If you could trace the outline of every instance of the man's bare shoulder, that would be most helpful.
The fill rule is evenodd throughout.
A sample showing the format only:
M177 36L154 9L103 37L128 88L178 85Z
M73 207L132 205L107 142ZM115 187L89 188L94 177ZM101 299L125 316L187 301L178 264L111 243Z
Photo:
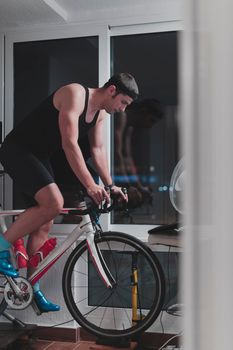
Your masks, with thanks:
M59 111L61 104L66 103L72 103L72 105L75 101L79 101L79 102L83 100L85 96L85 91L84 87L80 84L76 83L73 83L63 86L56 91L53 98L54 105Z
M71 94L72 95L83 95L85 93L85 89L84 88L81 84L76 83L72 83L63 86L56 91L55 95Z

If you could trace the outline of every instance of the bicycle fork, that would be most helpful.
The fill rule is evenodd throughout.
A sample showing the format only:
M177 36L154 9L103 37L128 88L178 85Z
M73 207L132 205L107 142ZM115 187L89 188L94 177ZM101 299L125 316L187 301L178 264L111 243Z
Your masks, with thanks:
M107 287L108 288L113 288L116 283L116 282L110 271L107 266L100 249L99 249L97 244L95 242L95 233L93 232L88 232L86 240L88 249L97 271L103 281Z

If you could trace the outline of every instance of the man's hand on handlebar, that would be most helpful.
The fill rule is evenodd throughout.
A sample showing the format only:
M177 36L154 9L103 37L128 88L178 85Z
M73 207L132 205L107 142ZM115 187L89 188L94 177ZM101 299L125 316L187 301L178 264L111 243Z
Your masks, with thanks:
M69 209L66 213L74 215L84 215L89 214L93 211L100 213L108 213L114 209L122 210L127 211L127 200L128 202L127 189L125 188L120 188L116 186L111 186L114 187L113 191L111 187L111 193L105 190L101 186L97 185L93 189L93 187L88 190L88 196L94 201L88 204L87 203L87 208L83 209L82 208L78 209ZM98 198L105 198L100 201L99 202ZM97 200L94 200L93 196L96 196ZM99 192L99 188L102 190Z
M94 185L88 188L87 189L87 193L93 200L97 205L101 204L104 200L105 201L108 203L110 203L110 196L108 192L104 189L105 188L99 185L95 184Z
M124 192L123 188L119 187L114 185L114 186L111 187L111 194L115 195L127 202L128 202L128 197L126 189Z

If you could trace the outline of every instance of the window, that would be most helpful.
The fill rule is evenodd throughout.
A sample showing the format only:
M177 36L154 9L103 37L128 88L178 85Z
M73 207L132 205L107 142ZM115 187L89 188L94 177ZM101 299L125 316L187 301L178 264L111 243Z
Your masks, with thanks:
M130 199L130 217L118 212L112 215L112 224L147 224L156 225L173 223L177 221L177 213L171 203L169 196L170 181L173 170L178 161L177 109L178 105L177 88L178 83L177 78L177 31L115 36L111 38L112 73L129 72L134 76L139 86L140 93L139 100L126 109L126 113L115 115L112 119L112 170L116 185L128 187Z

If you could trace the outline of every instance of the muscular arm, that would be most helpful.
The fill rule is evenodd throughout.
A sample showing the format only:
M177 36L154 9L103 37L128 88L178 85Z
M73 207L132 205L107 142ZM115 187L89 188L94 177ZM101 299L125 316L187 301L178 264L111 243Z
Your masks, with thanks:
M92 160L99 175L104 184L105 185L109 185L113 182L112 181L109 170L106 151L103 140L104 140L104 135L103 131L104 127L104 118L106 113L102 111L101 111L99 116L98 121L95 126L95 127L90 130L89 133L90 150L91 152Z

